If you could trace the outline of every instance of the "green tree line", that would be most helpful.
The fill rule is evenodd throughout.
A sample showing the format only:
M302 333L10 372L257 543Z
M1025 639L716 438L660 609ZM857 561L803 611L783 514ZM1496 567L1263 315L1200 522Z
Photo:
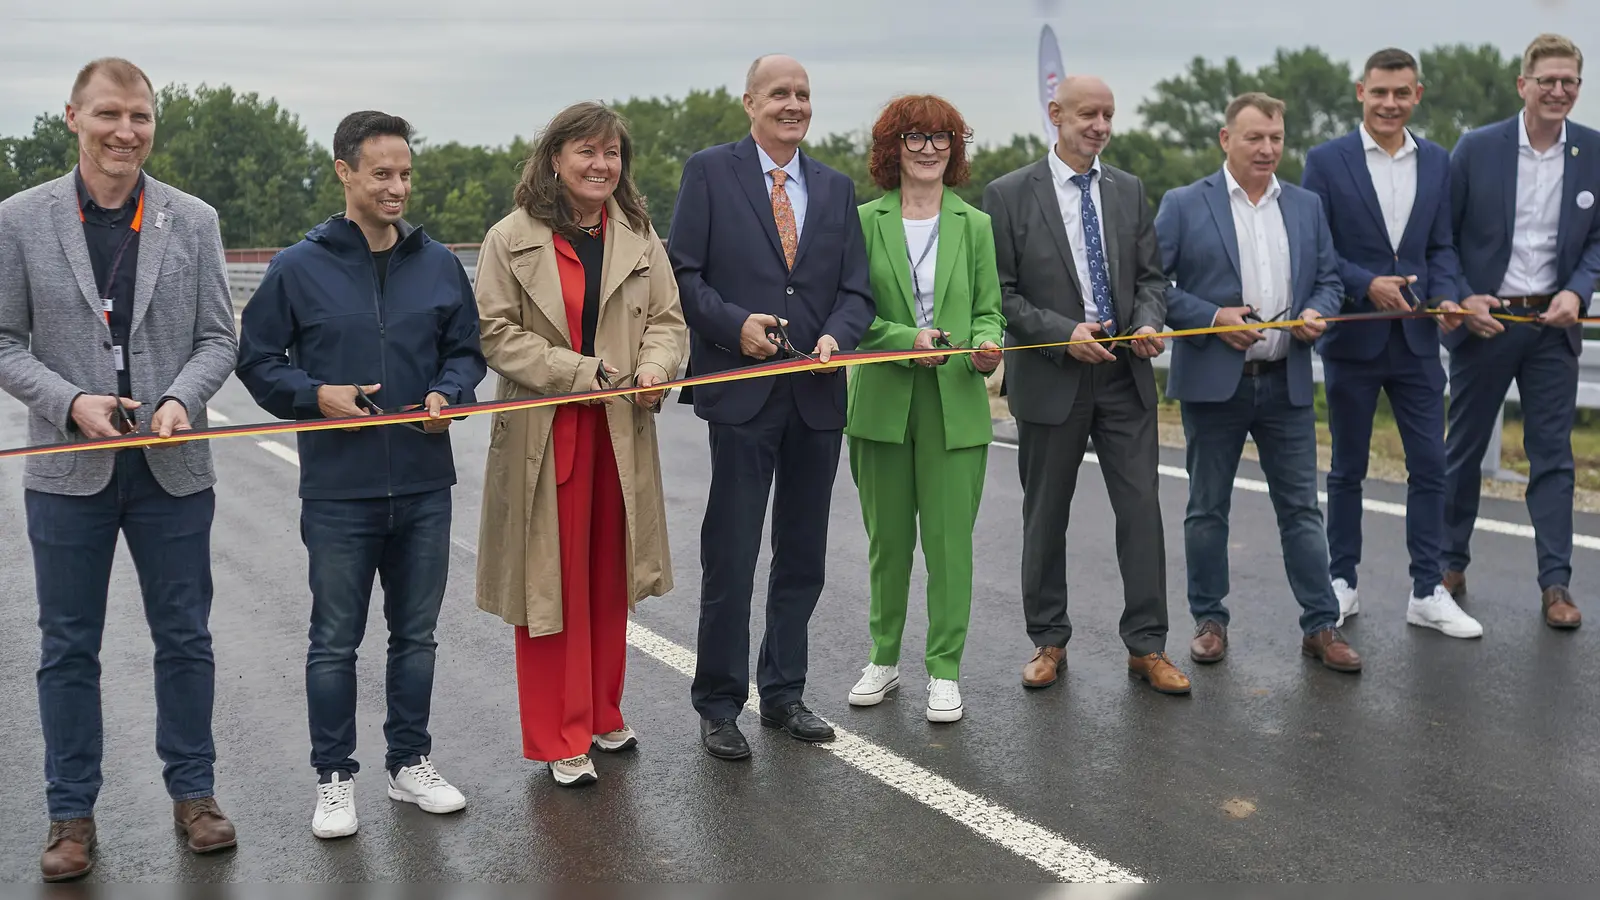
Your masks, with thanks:
M224 243L231 248L284 246L299 239L311 226L344 207L327 145L310 138L296 116L272 99L226 87L168 85L157 93L157 136L147 168L152 175L204 199L219 210ZM1280 176L1298 183L1305 150L1355 128L1362 114L1352 88L1362 61L1335 60L1316 47L1277 50L1272 60L1250 72L1233 56L1218 63L1196 56L1183 71L1161 81L1136 108L1144 127L1116 130L1103 158L1144 178L1152 199L1215 170L1222 162L1216 139L1225 106L1237 93L1260 89L1287 101L1288 148ZM520 136L499 147L417 141L413 197L408 216L440 241L474 243L507 211L531 141ZM683 98L653 97L613 101L630 122L635 144L634 174L659 232L667 233L683 161L702 147L739 138L749 130L738 95L722 89L691 91ZM1489 45L1437 45L1419 54L1425 90L1412 125L1417 132L1450 148L1465 130L1509 116L1522 105L1514 86L1520 62ZM77 159L76 139L59 113L39 114L30 135L0 138L0 199L68 172ZM977 204L988 181L1042 157L1047 147L1037 133L996 140L979 134L970 149L972 178L958 193ZM805 151L853 178L862 202L882 193L868 178L866 137L870 122L853 132L811 136Z

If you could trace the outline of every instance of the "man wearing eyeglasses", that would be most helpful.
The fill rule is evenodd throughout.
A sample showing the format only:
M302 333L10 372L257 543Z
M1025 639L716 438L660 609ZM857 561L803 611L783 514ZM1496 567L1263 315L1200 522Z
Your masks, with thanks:
M1453 596L1465 599L1469 549L1479 506L1482 462L1511 382L1517 382L1524 425L1524 447L1531 466L1525 499L1534 529L1542 615L1549 628L1574 629L1582 620L1570 593L1575 466L1571 445L1582 339L1578 317L1587 315L1600 273L1600 133L1568 120L1582 83L1583 56L1572 40L1544 33L1527 45L1517 85L1525 107L1515 117L1469 132L1459 140L1452 157L1454 236L1461 255L1463 305L1473 311L1466 328L1445 337L1450 356L1443 584ZM1536 323L1504 323L1489 314L1494 310L1536 317Z

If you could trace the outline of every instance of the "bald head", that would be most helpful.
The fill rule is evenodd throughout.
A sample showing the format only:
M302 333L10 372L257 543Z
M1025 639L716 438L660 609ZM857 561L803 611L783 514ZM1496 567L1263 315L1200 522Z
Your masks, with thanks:
M1112 91L1103 80L1093 76L1075 75L1063 79L1058 85L1049 107L1050 120L1059 131L1054 153L1077 172L1086 173L1109 140L1115 107Z
M791 159L806 135L812 113L809 80L805 69L797 60L785 55L774 54L760 57L752 63L747 75L743 106L751 122L751 133L757 142L778 165L785 165Z
M765 81L783 75L798 75L804 79L807 74L803 66L795 58L781 54L768 54L759 57L753 61L747 72L745 87L745 94L757 94L764 85Z

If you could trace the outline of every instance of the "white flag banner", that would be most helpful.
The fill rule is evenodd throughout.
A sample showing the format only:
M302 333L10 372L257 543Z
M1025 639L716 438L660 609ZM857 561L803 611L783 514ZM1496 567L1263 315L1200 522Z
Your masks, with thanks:
M1038 54L1038 69L1041 109L1044 127L1045 141L1047 149L1053 146L1057 137L1057 128L1050 122L1049 111L1049 104L1060 81L1064 76L1064 68L1058 42L1051 27L1047 24L1042 28Z

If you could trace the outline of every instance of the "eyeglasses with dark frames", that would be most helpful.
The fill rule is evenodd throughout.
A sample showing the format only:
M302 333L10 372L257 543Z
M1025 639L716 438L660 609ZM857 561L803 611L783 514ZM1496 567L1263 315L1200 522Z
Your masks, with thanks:
M921 152L930 142L936 151L948 150L951 146L953 138L952 132L946 131L940 131L929 134L921 132L906 132L899 135L906 149L911 152Z
M1566 77L1547 76L1533 79L1542 91L1550 92L1558 85L1562 87L1569 93L1576 91L1582 84L1582 77Z

